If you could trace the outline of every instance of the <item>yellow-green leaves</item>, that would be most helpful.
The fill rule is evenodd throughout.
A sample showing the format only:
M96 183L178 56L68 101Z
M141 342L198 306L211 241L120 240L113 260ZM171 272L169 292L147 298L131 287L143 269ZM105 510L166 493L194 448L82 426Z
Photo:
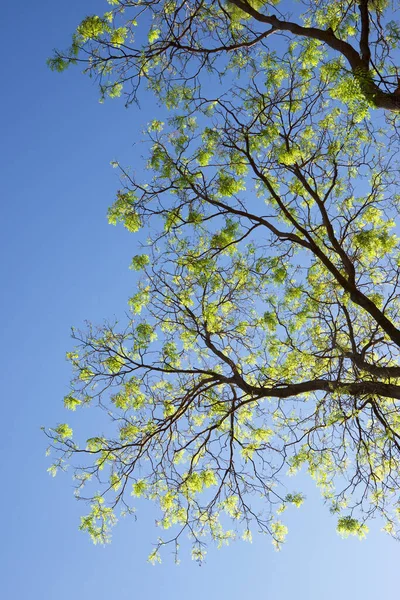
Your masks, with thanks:
M111 508L106 506L103 496L98 495L94 497L94 501L91 506L91 510L89 514L81 518L80 530L88 532L90 536L95 544L104 544L110 541L110 535L109 537L110 528L116 523L116 519Z
M193 472L186 477L185 482L188 492L193 493L199 492L202 490L204 483L202 478L200 474L196 472Z
M121 480L120 476L116 473L115 472L111 474L110 479L110 485L113 490L118 491L118 490L121 486Z
M252 435L255 442L264 443L268 443L274 434L274 432L272 429L260 428L256 428L252 430Z
M55 477L57 474L58 470L58 466L56 464L52 464L47 470L48 473L53 477Z
M75 411L77 407L81 404L81 400L78 399L71 395L68 395L64 397L64 407L72 411Z
M132 487L132 495L139 497L143 496L146 492L147 488L148 487L146 482L142 479L134 483Z
M159 120L154 120L150 123L149 128L149 132L160 132L162 131L165 123Z
M153 326L145 322L141 322L143 323L138 324L135 331L136 335L136 340L138 347L145 347L152 342L157 339L157 334L154 329Z
M253 537L252 538L252 533L249 529L245 529L242 535L242 539L247 542L252 543Z
M302 62L302 66L307 69L315 68L323 58L325 51L324 47L319 40L315 40L309 39L304 45L304 49L300 56Z
M71 438L73 433L72 429L68 425L64 423L57 426L54 431L62 439L64 439Z
M290 503L297 507L298 509L303 503L305 498L304 498L303 494L299 493L290 493L285 496L285 501L286 503Z
M235 252L235 248L233 242L240 236L239 229L239 224L231 219L228 219L223 229L222 229L211 237L211 246L231 253Z
M79 374L78 376L81 381L89 381L92 379L93 375L93 373L91 369L87 367L83 367L79 370Z
M122 45L125 41L126 36L128 31L126 27L120 27L115 29L111 32L110 39L111 44L115 45L116 46Z
M361 539L365 538L368 531L368 527L364 524L361 523L356 519L350 516L347 516L339 518L337 526L337 531L342 537L346 538L350 536L355 536Z
M198 164L202 167L204 167L208 165L213 155L212 151L208 149L202 149L198 152L197 157Z
M98 16L92 15L85 18L77 28L77 32L82 38L84 42L90 39L95 39L102 35L106 30L108 28L107 23Z
M238 507L239 499L236 495L231 495L226 498L221 504L221 505L223 509L228 515L234 519L240 519L240 518L242 514L239 508Z
M159 28L152 28L149 33L148 36L148 40L150 44L152 44L158 40L160 36L161 32Z
M293 146L292 148L288 149L284 146L283 146L278 153L278 161L286 165L292 165L298 162L301 162L302 158L302 152L300 149Z
M93 453L99 452L103 447L104 449L105 442L104 438L97 437L93 437L88 439L87 438L86 445L87 449L91 452L95 452Z
M226 173L221 172L218 177L217 186L217 191L220 196L224 197L228 197L232 196L245 189L245 184L244 180L230 175Z
M106 367L109 372L114 374L120 372L123 367L125 363L125 361L123 357L119 355L112 355L107 358L104 362L105 367Z
M207 553L205 549L197 546L193 548L191 553L192 559L193 560L201 564L204 560Z
M136 314L140 314L143 308L149 303L150 299L150 290L149 286L146 286L141 289L129 299L128 303L132 310Z
M47 60L47 64L52 71L61 72L65 71L69 66L70 62L62 57L62 56L57 55Z
M271 523L271 532L273 537L272 541L275 548L279 552L288 532L288 528L280 521L278 520Z
M364 74L360 73L359 77L352 75L342 75L330 92L332 98L337 99L341 101L352 109L355 123L360 123L369 115L369 107L372 100L365 97L365 93L362 91L363 85Z
M164 225L164 229L167 233L171 231L172 230L174 226L178 225L181 219L180 210L179 208L175 208L168 211L164 218L165 222Z
M129 423L120 428L120 437L121 441L134 441L139 432L139 428L135 425Z
M144 406L146 399L145 394L141 391L140 380L134 377L133 377L125 383L117 394L113 395L111 399L115 407L122 410L127 410L129 409L138 410ZM137 431L136 426L125 422L123 427L124 435L135 435ZM129 373L129 367L125 370Z
M398 238L394 235L391 235L388 231L390 224L386 223L382 229L366 229L355 234L353 239L356 246L359 247L367 259L379 257L391 252L396 246L398 242Z
M118 192L117 199L108 212L108 219L109 223L115 225L119 222L122 222L126 229L131 232L135 232L139 230L141 226L141 219L139 215L134 209L134 205L136 197L132 192L128 191L129 192Z
M175 368L179 367L180 363L180 354L176 345L174 342L166 342L163 347L162 351L163 357L164 362L168 365Z
M148 264L149 264L150 260L149 256L145 254L141 254L139 255L135 255L132 259L130 267L130 269L137 271L143 270Z
M113 518L107 507L120 505L129 512L139 497L156 502L159 527L172 530L169 539L189 529L194 540L212 539L221 546L237 536L250 541L252 525L270 534L279 549L288 529L275 515L304 501L301 492L287 493L285 474L294 475L304 465L304 475L313 478L338 520L341 535L365 535L364 516L379 512L389 520L389 495L400 487L397 408L400 251L393 229L399 216L397 138L383 131L383 120L367 121L375 84L395 90L395 70L378 61L383 77L353 67L335 49L359 37L358 6L322 1L304 17L307 27L318 26L333 43L330 50L320 41L294 38L285 52L285 33L272 52L269 35L259 45L253 19L230 4L188 2L180 8L172 1L150 3L144 31L132 42L144 5L111 0L109 12L82 20L70 50L53 58L50 66L61 71L73 60L88 60L87 71L100 81L102 96L123 96L130 104L143 79L163 103L145 132L149 150L142 164L118 168L122 187L107 215L111 224L122 223L130 233L145 228L132 254L133 285L128 314L83 332L73 331L79 349L69 354L74 376L63 404L72 411L81 405L96 405L110 423L101 422L102 436L96 436L95 421L85 448L78 450L65 423L48 433L60 459L51 468L54 472L76 456L76 484L94 506L81 525L97 541L104 541ZM363 488L355 491L356 505L346 496L350 481ZM272 3L251 2L268 19ZM220 44L234 49L223 60L214 49ZM194 560L203 560L202 546L194 541ZM222 526L231 518L235 531ZM149 560L159 561L158 546Z
M104 91L111 98L115 98L120 97L121 94L123 89L123 84L119 83L113 83L113 84L106 87Z
M211 486L217 485L217 480L215 472L211 469L207 469L203 471L202 470L201 477L205 488L209 488Z

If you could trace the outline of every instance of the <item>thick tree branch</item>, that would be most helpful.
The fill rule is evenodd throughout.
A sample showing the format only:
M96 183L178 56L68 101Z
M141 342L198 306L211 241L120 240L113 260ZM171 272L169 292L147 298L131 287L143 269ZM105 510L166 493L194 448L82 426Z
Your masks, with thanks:
M368 6L369 0L359 0L359 6L361 18L361 23L360 46L361 56L364 64L366 68L369 68L371 56L371 53L369 45L369 37L370 29L369 14L369 10Z
M324 30L313 27L305 27L293 22L278 19L275 15L266 15L258 11L244 0L228 0L233 4L259 22L271 25L275 31L287 31L295 35L311 39L319 40L346 58L351 68L353 74L357 79L366 98L377 107L393 111L400 111L400 97L394 93L383 92L373 80L369 69L370 53L368 42L369 32L368 6L359 6L362 13L362 27L360 44L362 56L355 50L352 45L338 38L331 29Z
M361 354L352 352L346 352L345 355L352 360L355 365L361 370L368 372L380 378L386 378L384 379L393 378L400 378L400 367L394 366L381 366L376 364L372 364L364 360Z
M356 382L339 382L332 380L316 379L308 381L279 386L266 387L260 386L251 386L252 392L259 398L263 397L286 398L293 397L312 392L341 392L347 395L360 397L366 395L371 395L391 398L394 399L400 399L400 386L386 383L370 381ZM234 376L231 382L235 382Z

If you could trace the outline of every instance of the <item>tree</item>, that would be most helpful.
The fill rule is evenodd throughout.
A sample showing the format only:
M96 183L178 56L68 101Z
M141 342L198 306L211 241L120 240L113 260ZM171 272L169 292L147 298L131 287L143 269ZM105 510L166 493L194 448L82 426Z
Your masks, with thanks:
M304 466L319 485L331 511L337 514L340 534L365 536L368 519L380 514L390 535L398 536L400 468L399 300L400 251L394 228L400 208L397 120L392 116L387 127L376 111L372 120L364 95L355 93L354 81L332 67L332 60L317 66L314 42L292 45L278 57L262 46L243 55L243 36L250 36L250 27L224 6L191 3L201 11L188 21L194 36L202 31L204 10L218 10L231 27L232 41L242 46L226 64L201 53L201 64L225 73L225 92L211 96L194 65L181 72L184 82L175 80L174 55L146 75L159 94L161 80L169 78L163 98L173 110L166 124L154 119L148 128L150 181L117 164L124 182L108 215L111 223L121 222L132 233L144 226L150 237L146 249L132 259L132 268L143 272L139 286L129 301L130 315L125 324L111 323L72 333L78 347L68 355L76 374L64 404L70 409L94 403L110 417L110 433L90 437L81 448L66 423L47 431L56 457L51 472L72 461L76 468L77 494L91 503L91 512L82 519L81 529L87 530L95 541L105 542L117 507L132 512L132 496L153 499L160 508L160 527L174 531L169 538L160 540L150 559L159 560L158 548L170 540L177 545L183 532L191 533L194 559L203 560L205 534L222 544L238 534L249 540L253 528L269 533L278 548L287 530L279 515L290 503L299 506L304 498L287 477ZM110 51L101 28L90 48L94 69L99 50ZM118 78L137 77L129 58L124 66L114 63ZM233 528L226 528L225 514L232 518ZM153 11L158 2L139 5ZM217 26L209 35L221 37ZM338 95L338 87L352 91ZM347 13L355 14L352 2Z
M132 101L143 78L148 80L152 89L160 94L162 87L170 88L171 82L183 78L186 86L197 87L199 74L203 69L221 71L220 55L231 55L237 69L242 69L244 61L257 60L261 48L263 56L271 47L274 55L279 48L293 46L294 39L305 53L305 67L316 67L319 62L325 64L325 70L337 85L337 93L351 102L352 97L362 94L371 106L398 112L400 108L398 61L398 50L400 42L400 25L394 18L397 4L388 0L303 0L296 6L289 2L256 0L232 0L212 2L202 0L180 3L173 0L107 0L112 8L102 16L94 15L86 17L76 30L71 48L66 52L57 52L50 62L50 67L61 71L71 63L84 63L88 72L100 80L102 93L115 96L125 88L128 102ZM148 31L146 39L142 27ZM140 26L138 37L135 31Z

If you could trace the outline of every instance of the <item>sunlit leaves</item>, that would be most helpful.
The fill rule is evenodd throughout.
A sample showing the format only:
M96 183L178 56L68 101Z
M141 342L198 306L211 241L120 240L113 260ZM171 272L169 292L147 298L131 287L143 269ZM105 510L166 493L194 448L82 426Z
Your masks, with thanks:
M137 325L136 330L136 340L139 345L143 344L147 344L156 339L157 335L152 326L148 323L143 322Z
M226 224L222 229L212 236L211 241L211 246L217 248L221 250L228 250L228 252L233 252L234 248L232 245L234 241L238 238L239 234L239 224L231 220L227 220Z
M135 294L129 299L128 303L131 308L133 313L140 314L143 308L149 303L150 299L150 290L149 286L145 286L139 291Z
M343 76L339 79L330 93L331 93L332 98L337 99L348 105L354 113L355 122L360 122L368 115L369 109L368 99L366 99L361 86L360 81L357 77L350 75L346 76ZM360 75L361 79L364 75Z
M108 219L109 223L115 225L119 222L122 222L128 231L135 232L139 230L141 226L141 221L140 217L134 208L135 196L130 192L119 192L116 200L108 212Z
M123 357L117 355L113 355L109 357L104 361L104 365L105 365L107 370L111 373L118 373L121 369L124 364L124 360Z
M70 427L66 424L59 424L54 430L57 435L62 439L71 438L73 433L71 427Z
M298 508L301 506L305 499L302 493L296 493L294 494L287 494L285 498L285 502L290 503L294 505Z
M132 495L139 497L145 494L145 493L147 489L147 485L145 481L143 480L139 480L133 484L132 491Z
M104 88L104 94L106 94L111 98L115 98L120 96L122 92L124 86L120 83L113 83L113 84Z
M47 433L59 458L51 468L51 474L79 457L75 474L78 494L84 488L92 508L81 524L96 542L106 542L114 519L111 508L130 512L145 499L155 502L158 524L178 546L181 534L189 532L195 561L204 559L203 541L210 537L219 546L239 537L251 542L252 531L266 531L279 549L288 530L276 515L304 503L302 491L288 493L287 476L302 470L314 479L337 522L341 536L366 534L365 516L383 515L387 531L397 536L398 526L391 516L398 506L400 429L398 406L399 250L394 225L399 214L396 121L388 131L369 117L377 85L366 68L352 69L336 49L303 35L273 52L267 39L252 43L265 30L232 4L199 3L150 2L145 9L153 12L141 36L145 47L130 45L143 6L117 1L103 17L86 17L79 27L68 59L59 54L50 65L60 71L81 51L91 57L86 69L100 79L102 95L135 97L139 80L144 79L170 112L155 117L146 129L149 150L144 168L124 169L116 160L122 187L109 211L109 222L133 233L144 227L146 253L134 254L130 267L135 271L127 315L120 322L73 332L78 348L68 354L75 375L64 405L71 411L89 403L104 411L108 423L100 437L93 430L82 450L73 444L71 428L64 424ZM303 22L343 41L359 36L358 6L322 2L312 13L305 13ZM272 3L255 2L251 4L268 17ZM160 561L161 538L149 561ZM397 45L396 26L389 27L390 43ZM389 89L394 79L394 69L382 79ZM204 67L212 84L202 89ZM229 53L213 50L229 43Z
M288 528L282 522L278 520L279 521L274 521L271 525L271 530L273 538L273 543L276 550L280 550L282 544L285 540L286 536L288 532Z
M245 189L245 184L243 180L242 180L221 172L218 177L217 188L218 194L223 197L228 196L228 197L233 195L244 189Z
M337 528L338 533L343 537L356 536L360 539L364 539L368 531L368 527L364 524L360 523L357 519L353 518L350 516L341 517L338 521Z
M152 28L149 33L148 38L150 44L151 44L157 41L157 40L160 36L161 33L159 29L157 28Z
M72 411L75 411L77 407L81 404L81 400L78 399L73 396L69 395L64 397L64 407Z
M114 29L111 34L110 39L111 44L118 46L124 43L125 39L127 35L127 28L125 27L120 27L115 29Z
M86 444L87 449L91 452L95 453L104 448L106 441L102 438L98 437L95 437L87 439Z
M139 255L135 255L132 259L130 267L133 270L138 271L142 270L149 264L150 260L149 256L145 254L141 254Z
M51 70L58 72L62 72L66 70L70 64L70 61L69 61L65 59L60 56L56 56L49 59L48 59L47 63Z
M85 18L77 28L77 32L81 37L84 42L90 39L95 39L104 33L107 27L106 23L97 15L92 15Z
M115 524L116 520L111 508L104 505L104 499L100 495L96 495L91 506L91 510L88 515L81 518L80 529L88 533L95 544L105 544L109 539L109 530L111 526Z

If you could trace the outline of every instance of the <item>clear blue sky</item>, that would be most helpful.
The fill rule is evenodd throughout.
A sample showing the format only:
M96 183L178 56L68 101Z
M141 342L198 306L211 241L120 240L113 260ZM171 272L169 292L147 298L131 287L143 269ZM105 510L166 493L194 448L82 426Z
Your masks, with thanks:
M145 560L157 535L152 508L142 505L138 522L124 519L114 531L113 543L105 548L93 546L87 536L78 531L79 517L85 507L73 500L71 476L60 476L54 480L46 473L45 440L39 426L63 421L62 397L68 390L69 368L63 356L70 347L69 328L89 318L95 322L124 310L135 281L127 267L136 250L136 238L106 224L105 214L119 181L108 163L115 158L134 165L138 158L138 149L132 143L138 139L142 124L155 116L154 104L146 100L147 113L132 107L128 112L120 101L98 104L96 87L76 69L61 75L51 73L44 64L53 47L66 45L77 22L87 13L105 9L105 0L25 1L5 4L2 9L1 146L1 262L2 368L1 503L2 529L0 595L7 600L68 600L72 597L98 600L148 598L178 599L190 596L191 600L221 598L239 599L245 596L270 600L325 600L347 598L368 600L397 596L400 547L373 524L367 541L341 540L335 533L335 524L310 483L305 507L289 515L290 534L282 552L276 554L268 538L256 536L252 545L239 542L219 551L210 547L207 562L200 568L184 553L179 568L164 554L164 564L152 568Z

